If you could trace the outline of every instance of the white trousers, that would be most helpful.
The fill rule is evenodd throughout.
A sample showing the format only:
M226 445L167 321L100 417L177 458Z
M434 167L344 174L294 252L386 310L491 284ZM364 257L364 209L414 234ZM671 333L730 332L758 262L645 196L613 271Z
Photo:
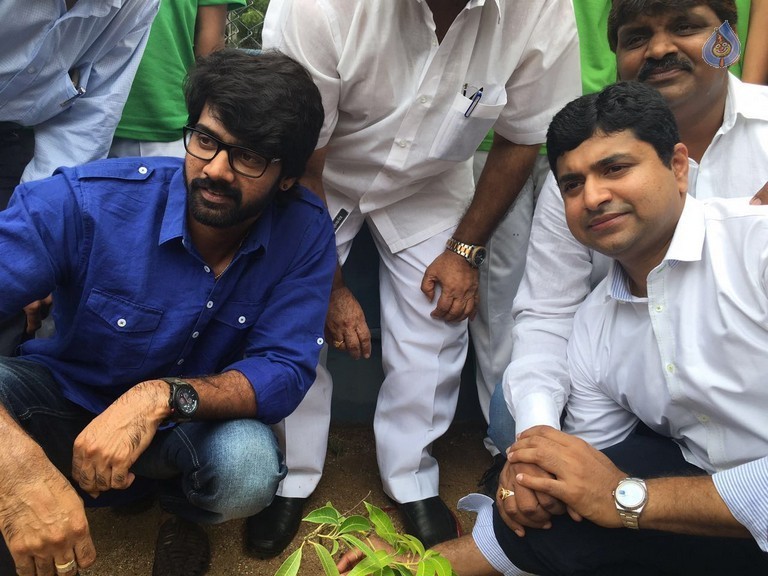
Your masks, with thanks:
M490 399L497 384L501 382L504 371L511 361L512 351L512 304L523 275L534 206L534 186L529 177L515 202L495 231L487 246L488 254L486 262L480 269L478 314L469 326L476 358L476 380L480 407L487 423L489 419ZM487 158L487 152L476 152L473 169L476 182ZM492 453L499 452L488 440L485 444Z
M109 153L109 158L118 157L139 157L160 156L185 157L186 153L184 146L183 139L169 142L158 142L144 141L126 138L114 137Z
M385 492L397 502L409 502L438 495L439 471L437 462L431 455L431 444L446 431L454 417L458 396L461 370L465 361L468 344L467 322L449 323L431 318L430 313L436 306L419 290L425 269L442 251L453 230L448 230L394 255L372 226L371 231L380 256L379 274L381 309L382 361L385 377L380 389L374 419L374 429L379 470ZM322 357L315 381L304 400L294 413L274 428L282 447L289 472L278 490L278 495L289 497L308 497L314 490L321 476L326 453L331 401L332 380ZM355 211L343 225L348 228L362 225L362 216ZM338 246L341 262L347 258L352 238Z

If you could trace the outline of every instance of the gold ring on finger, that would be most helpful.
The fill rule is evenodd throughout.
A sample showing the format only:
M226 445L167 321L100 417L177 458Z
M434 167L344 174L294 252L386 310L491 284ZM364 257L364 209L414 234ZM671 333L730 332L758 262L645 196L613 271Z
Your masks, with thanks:
M341 348L344 344L344 340L334 340L333 343L334 347L338 349L339 348Z
M76 559L73 559L68 562L61 564L56 563L54 564L57 574L66 574L73 570L73 569L77 570L77 563Z
M499 498L503 501L508 498L515 495L514 491L501 487L499 489Z

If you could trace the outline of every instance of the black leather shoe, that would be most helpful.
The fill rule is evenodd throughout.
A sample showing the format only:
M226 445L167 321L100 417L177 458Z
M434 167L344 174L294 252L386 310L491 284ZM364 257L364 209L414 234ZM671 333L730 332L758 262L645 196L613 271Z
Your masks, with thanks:
M272 558L280 554L291 542L298 531L303 515L303 509L307 498L290 498L275 496L271 505L255 515L248 518L246 522L246 549L252 555L262 559Z
M457 519L439 496L435 496L423 500L400 504L398 506L404 521L405 532L417 537L427 548L444 541L457 538L461 533Z

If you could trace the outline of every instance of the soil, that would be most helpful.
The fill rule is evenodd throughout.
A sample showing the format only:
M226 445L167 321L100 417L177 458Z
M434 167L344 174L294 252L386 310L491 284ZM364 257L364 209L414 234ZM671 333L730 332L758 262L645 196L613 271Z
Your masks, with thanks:
M330 501L341 513L360 512L361 502L365 500L389 512L397 529L403 529L397 511L382 490L377 468L372 431L369 426L335 426L331 430L328 453L323 479L308 503L305 513ZM155 504L151 509L131 516L119 515L108 509L92 509L87 512L98 555L97 563L90 569L81 571L81 576L147 576L151 575L155 539L161 516L160 508ZM455 513L465 533L471 531L474 519L472 514L456 511L456 502L463 496L476 490L476 483L491 462L491 457L483 446L484 431L478 423L454 425L435 445L434 453L441 466L441 496ZM251 558L243 552L243 519L207 528L213 552L209 576L273 576L286 557L300 545L302 537L312 530L311 524L303 524L295 540L280 557L267 561ZM323 575L312 548L305 548L300 575Z

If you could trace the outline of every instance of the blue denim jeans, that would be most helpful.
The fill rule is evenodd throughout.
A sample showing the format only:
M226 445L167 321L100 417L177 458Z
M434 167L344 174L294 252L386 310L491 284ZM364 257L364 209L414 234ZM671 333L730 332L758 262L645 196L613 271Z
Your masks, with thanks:
M286 471L278 445L270 427L254 419L190 422L159 430L151 443L132 468L138 481L158 480L161 506L167 511L194 522L211 524L255 514L270 504ZM0 358L0 402L21 427L40 444L53 464L66 476L70 478L73 444L75 439L94 415L63 397L57 384L45 366L20 358ZM95 501L85 495L86 504L114 504L112 497L121 491L113 490L102 495Z
M506 449L515 442L516 424L506 404L503 392L503 387L500 381L495 388L491 398L489 412L489 425L487 433L489 437L496 447L502 454L506 454Z

